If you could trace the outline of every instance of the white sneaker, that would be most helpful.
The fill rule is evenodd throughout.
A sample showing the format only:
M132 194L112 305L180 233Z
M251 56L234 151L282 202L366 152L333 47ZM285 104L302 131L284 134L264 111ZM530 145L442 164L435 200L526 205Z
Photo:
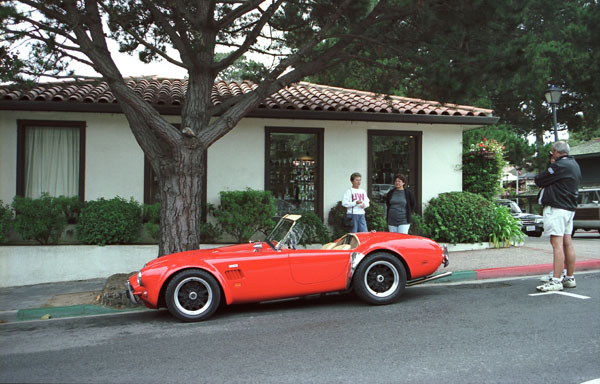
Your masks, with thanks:
M553 277L553 270L546 275L542 276L540 279L541 282L549 282ZM562 273L561 274L561 281L566 275L566 269L563 269Z
M551 280L542 285L536 287L537 290L542 292L561 291L563 290L563 285L561 281L558 281L554 279L551 279Z
M562 281L563 287L566 288L575 288L576 286L576 284L575 277L570 277L570 278L565 276Z

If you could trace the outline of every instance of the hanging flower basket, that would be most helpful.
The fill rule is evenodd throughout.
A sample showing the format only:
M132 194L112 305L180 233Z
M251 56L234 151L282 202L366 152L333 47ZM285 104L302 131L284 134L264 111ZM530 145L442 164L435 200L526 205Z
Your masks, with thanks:
M483 141L477 144L472 144L470 149L470 153L475 154L482 157L486 159L495 159L497 154L502 155L503 151L505 148L494 139L490 140L484 137Z

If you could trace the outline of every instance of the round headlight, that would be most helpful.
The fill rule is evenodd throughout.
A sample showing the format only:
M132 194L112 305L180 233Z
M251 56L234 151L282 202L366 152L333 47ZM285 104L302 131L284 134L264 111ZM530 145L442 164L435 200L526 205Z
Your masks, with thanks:
M144 285L142 283L142 274L140 270L137 275L137 282L139 286L140 286Z

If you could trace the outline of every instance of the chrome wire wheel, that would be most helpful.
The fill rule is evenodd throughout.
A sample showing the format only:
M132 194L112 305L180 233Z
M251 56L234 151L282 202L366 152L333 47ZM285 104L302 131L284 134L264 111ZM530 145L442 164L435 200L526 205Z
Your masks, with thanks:
M398 257L385 252L374 252L361 261L356 270L353 279L353 287L358 297L369 304L382 305L393 303L401 296L405 288L407 275L405 267Z
M216 278L206 271L197 269L191 269L179 272L170 280L166 288L165 299L167 307L171 314L183 321L201 321L210 317L218 309L221 299L221 288Z
M397 268L389 262L384 260L380 260L371 264L367 269L364 275L364 283L368 292L377 297L384 298L393 294L399 286L400 277Z
M198 277L189 277L180 282L175 289L174 295L177 308L183 313L190 316L196 316L200 315L208 309L213 299L213 293L211 288L207 282L203 279Z

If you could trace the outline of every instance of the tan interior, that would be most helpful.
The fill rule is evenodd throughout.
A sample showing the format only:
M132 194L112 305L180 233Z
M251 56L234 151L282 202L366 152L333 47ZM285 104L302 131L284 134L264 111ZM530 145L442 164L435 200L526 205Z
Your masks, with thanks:
M340 244L342 245L338 245L333 248L335 250L347 250L351 249L351 245L349 244Z
M349 233L345 235L339 240L335 242L328 243L322 246L321 250L345 250L356 249L360 244L358 237L354 234Z

